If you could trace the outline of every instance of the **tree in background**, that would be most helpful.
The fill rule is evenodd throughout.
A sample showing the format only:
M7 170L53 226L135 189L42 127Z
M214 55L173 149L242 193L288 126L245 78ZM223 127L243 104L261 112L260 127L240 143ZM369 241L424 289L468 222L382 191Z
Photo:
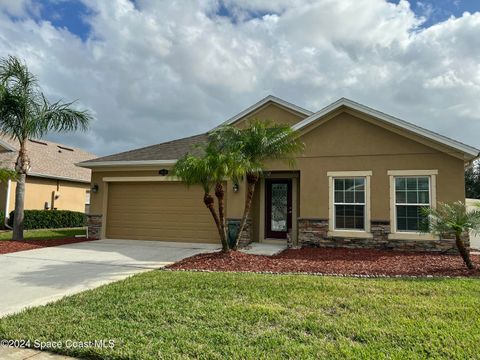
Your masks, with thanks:
M465 173L465 189L466 197L474 199L480 199L480 170L478 165L474 163L471 167L466 168Z
M0 168L0 183L7 183L9 179L10 180L15 180L17 177L16 171L8 169Z
M27 141L33 138L41 138L50 132L63 132L80 130L86 130L91 119L91 115L86 111L80 111L72 108L72 102L68 103L57 102L53 103L49 102L39 86L37 77L29 71L27 65L14 56L10 56L0 59L0 133L19 142L20 147L15 166L17 181L15 197L15 205L13 235L13 240L23 240L25 188L26 177L30 169L30 161L28 156Z

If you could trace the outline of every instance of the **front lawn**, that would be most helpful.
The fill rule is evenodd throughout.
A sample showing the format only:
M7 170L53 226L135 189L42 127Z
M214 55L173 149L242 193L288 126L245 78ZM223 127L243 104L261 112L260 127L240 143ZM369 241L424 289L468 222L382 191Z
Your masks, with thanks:
M67 298L48 306L36 308L0 320L0 338L52 341L114 339L114 349L96 347L56 350L69 355L98 359L223 358L312 358L354 359L385 358L395 359L418 358L438 358L453 359L478 358L478 345L480 341L480 281L472 279L364 279L325 277L301 275L278 275L152 271Z
M77 235L86 236L86 228L70 228L66 229L51 229L29 230L24 230L24 238L28 240L36 240L62 238L71 238ZM12 231L0 231L0 240L12 240Z

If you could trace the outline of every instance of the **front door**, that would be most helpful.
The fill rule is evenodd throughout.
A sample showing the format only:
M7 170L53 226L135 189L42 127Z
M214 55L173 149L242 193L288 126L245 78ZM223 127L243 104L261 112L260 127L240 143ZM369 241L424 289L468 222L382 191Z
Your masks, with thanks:
M267 238L275 238L286 239L289 230L292 226L292 179L265 179L265 186L266 190L265 195L265 208L266 212L265 217L265 234Z

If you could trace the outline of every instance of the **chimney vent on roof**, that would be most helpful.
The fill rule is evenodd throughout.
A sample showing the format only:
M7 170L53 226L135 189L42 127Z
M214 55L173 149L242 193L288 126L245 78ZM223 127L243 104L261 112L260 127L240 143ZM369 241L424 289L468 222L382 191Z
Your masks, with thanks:
M30 142L36 143L38 144L47 146L48 144L44 142L37 140L29 139Z

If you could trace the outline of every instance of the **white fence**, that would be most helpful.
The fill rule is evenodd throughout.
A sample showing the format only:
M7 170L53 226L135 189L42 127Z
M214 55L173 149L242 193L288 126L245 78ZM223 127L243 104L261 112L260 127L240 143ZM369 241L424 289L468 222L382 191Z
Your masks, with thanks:
M473 249L480 250L480 234L476 234L470 233L470 247ZM478 199L472 199L466 198L468 199L465 199L467 207L470 211L477 207L475 205L480 204L480 200Z

